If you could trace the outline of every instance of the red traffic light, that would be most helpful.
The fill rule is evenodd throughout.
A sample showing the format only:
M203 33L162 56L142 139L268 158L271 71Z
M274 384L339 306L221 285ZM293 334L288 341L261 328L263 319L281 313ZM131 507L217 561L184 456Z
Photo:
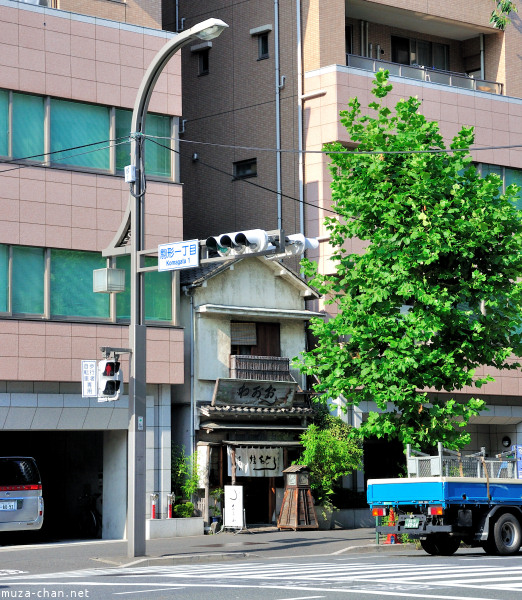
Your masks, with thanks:
M118 372L120 367L120 363L116 361L107 361L104 368L103 375L108 377L112 377L113 376Z

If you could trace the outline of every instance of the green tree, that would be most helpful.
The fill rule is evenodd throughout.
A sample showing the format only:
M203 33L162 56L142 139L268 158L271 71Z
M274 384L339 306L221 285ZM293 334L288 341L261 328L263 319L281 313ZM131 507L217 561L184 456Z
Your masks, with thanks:
M317 339L316 347L303 355L302 371L316 376L320 382L315 387L324 401L329 397L344 397L348 404L358 405L362 400L375 401L380 411L371 413L361 430L364 435L390 436L418 447L428 447L441 440L448 447L460 448L470 440L462 428L486 406L481 399L455 400L448 394L469 385L480 387L493 377L476 375L477 368L484 364L501 370L519 367L508 360L511 354L522 355L521 320L522 288L517 281L522 275L522 221L513 203L519 188L512 185L502 194L499 176L479 177L468 150L474 139L473 128L463 127L446 150L437 122L431 122L419 113L420 101L412 97L398 102L393 113L383 102L391 88L386 70L376 74L369 114L363 116L358 99L352 99L340 119L358 148L348 152L339 142L326 146L331 162L333 208L338 214L325 220L333 249L334 274L323 276L317 272L317 264L304 260L305 272L338 312L331 320L314 319L310 325ZM360 255L347 252L346 242L353 237L364 241L366 248ZM441 392L428 395L429 388Z
M496 5L494 10L492 11L490 19L490 23L500 30L505 30L506 26L511 22L509 16L511 12L517 12L516 6L514 2L510 0L494 0Z
M339 418L323 414L319 423L310 424L300 437L304 449L298 462L307 465L310 469L311 488L314 494L317 504L326 505L331 504L331 497L340 478L361 467L362 451L356 436L352 434L352 429Z
M171 488L179 501L183 498L190 500L199 487L199 477L197 465L197 452L190 456L185 455L185 446L173 445L171 451Z

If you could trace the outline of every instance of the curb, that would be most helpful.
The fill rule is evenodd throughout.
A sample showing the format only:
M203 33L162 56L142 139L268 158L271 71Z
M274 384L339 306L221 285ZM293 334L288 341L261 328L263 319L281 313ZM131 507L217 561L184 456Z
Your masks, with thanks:
M146 557L127 563L121 563L119 567L130 568L138 566L164 566L184 564L196 562L217 562L242 559L255 558L260 557L254 549L251 553L242 551L234 552L216 553L170 555L158 557ZM324 556L340 555L353 552L362 553L387 552L399 552L403 550L415 550L415 545L410 543L385 545L379 544L354 545L333 553L325 553ZM273 559L278 557L269 557Z
M397 552L403 550L410 550L415 549L415 545L411 543L402 543L385 545L373 543L373 544L358 545L350 546L330 554L328 555L340 555L354 551L358 553L387 552L392 551Z
M253 553L239 552L232 552L228 553L213 553L189 555L171 555L159 557L147 557L127 563L118 565L123 568L130 568L138 566L165 566L192 563L195 562L217 562L238 559L244 559L253 556L257 556Z

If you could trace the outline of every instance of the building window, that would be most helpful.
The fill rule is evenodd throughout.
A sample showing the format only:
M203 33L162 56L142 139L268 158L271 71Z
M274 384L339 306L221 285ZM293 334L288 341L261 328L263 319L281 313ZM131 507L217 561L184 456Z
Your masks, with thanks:
M130 143L123 140L130 135L132 111L97 105L26 94L0 89L0 156L44 162L49 166L67 166L113 172L111 165L116 164L116 170L122 170L129 163ZM172 118L168 116L148 113L146 123L146 134L155 137L154 141L146 140L146 171L149 176L173 178L172 167L173 163L170 145ZM112 145L109 139L114 126L118 143ZM48 138L51 155L46 157L46 140ZM50 106L50 119L46 119L46 103Z
M30 158L31 160L44 161L43 154L45 150L44 141L45 102L43 97L17 93L12 93L12 154L14 158Z
M116 313L111 315L110 299L108 294L93 293L93 270L106 267L107 260L96 252L66 250L24 246L12 246L0 244L0 312L9 315L52 318L101 321L128 320L130 315L130 256L118 257L117 266L126 270L126 291L116 295ZM173 283L172 272L153 272L145 272L145 316L148 321L167 323L172 323L172 287ZM157 265L157 258L145 256L145 266ZM51 285L46 285L48 279Z
M234 162L233 165L233 173L234 179L242 179L257 176L257 158L252 158L254 159L250 159Z
M268 32L258 35L258 60L269 59L269 49Z
M258 55L258 60L269 59L269 34L274 27L270 24L265 25L250 29L250 35L253 37L257 37Z
M9 308L9 247L0 243L0 312L7 312Z
M147 272L144 274L145 290L145 318L147 321L172 322L172 275L170 271L162 272ZM116 312L118 320L126 320L130 319L130 256L125 256L117 258L117 267L125 270L125 292L118 293L116 297ZM145 266L152 266L157 264L157 259L150 257L145 257Z
M12 312L15 314L21 314L44 315L45 250L42 248L28 247L20 246L12 246Z
M108 319L110 315L109 294L100 294L93 292L93 270L106 267L106 261L100 253L51 249L51 316L67 316Z
M408 65L414 65L443 70L449 70L449 45L402 37L395 36L391 36L392 62Z
M104 170L109 170L110 166L109 138L110 126L110 108L103 106L85 104L62 100L51 99L51 159L53 163L79 166ZM68 150L80 145L81 139L81 145L92 144L87 149ZM65 148L66 152L59 152ZM74 123L74 128L70 125Z
M198 52L198 76L207 75L209 72L209 59L210 49L206 48Z
M475 165L483 178L490 174L495 174L499 176L501 180L500 192L504 193L506 188L511 184L515 184L521 188L522 188L522 169L517 169L490 164L483 163L479 163ZM522 210L522 189L521 189L518 194L517 198L515 198L514 203L518 210Z
M346 54L353 54L353 29L351 25L346 25L345 28L345 50ZM376 57L379 58L381 57Z
M0 89L0 156L9 156L9 92Z
M171 177L172 162L171 141L171 121L170 117L155 114L147 113L145 128L146 135L155 136L155 140L145 138L145 173L150 176ZM119 140L128 136L131 129L132 111L123 109L116 109L115 113L116 127L116 138ZM123 171L124 167L130 163L130 142L119 144L116 148L116 167L117 171Z
M281 357L280 340L280 327L279 323L251 322L231 322L231 355L268 356L277 357Z

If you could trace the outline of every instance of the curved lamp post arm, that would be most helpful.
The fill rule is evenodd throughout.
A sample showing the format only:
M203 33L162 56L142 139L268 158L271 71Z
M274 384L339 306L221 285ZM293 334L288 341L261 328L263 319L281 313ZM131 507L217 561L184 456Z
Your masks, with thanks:
M220 19L210 18L175 36L160 49L150 64L142 80L138 90L131 120L131 164L139 168L139 151L136 147L136 134L143 134L145 129L145 119L151 96L157 81L167 63L178 50L192 41L198 39L205 41L218 37L229 26ZM131 209L132 197L131 197L125 213L119 228L108 247L103 252L103 256L112 256L111 251L125 244L131 229Z
M171 40L157 53L146 72L139 88L131 120L131 164L136 167L136 180L131 186L128 206L122 223L112 242L112 246L105 250L103 254L107 256L128 239L130 232L130 278L131 282L130 301L129 346L131 350L129 377L129 394L128 456L127 475L128 482L127 503L127 529L128 557L145 556L146 476L146 327L144 312L143 275L139 270L139 254L143 247L144 239L145 197L143 148L146 113L155 84L163 69L172 56L184 45L195 39L209 40L218 36L228 25L219 19L209 19L181 33Z

